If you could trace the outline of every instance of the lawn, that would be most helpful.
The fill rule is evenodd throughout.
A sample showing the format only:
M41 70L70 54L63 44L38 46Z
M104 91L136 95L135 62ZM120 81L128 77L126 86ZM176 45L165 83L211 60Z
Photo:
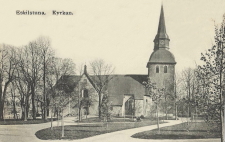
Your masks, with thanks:
M115 117L114 117L110 120L107 121L110 122L134 122L134 119L130 118ZM79 122L82 123L96 123L104 121L102 120L97 117L90 117L92 118L83 119ZM146 121L148 119L143 119L143 121ZM78 122L77 120L76 122Z
M160 129L160 133L157 132L159 131L155 129L150 131L147 131L135 134L132 136L133 138L148 139L196 139L215 138L220 138L220 131L216 128L212 129L212 126L209 131L209 126L204 122L193 122L188 125L186 124L188 123L184 123L172 126L164 127ZM187 128L189 128L189 131L187 131Z
M108 121L111 122L134 122L134 120L135 118L132 119L132 117L125 117L127 118L121 117L112 117L112 119ZM81 120L80 124L81 123L92 123L101 122L103 121L95 117L93 118L94 117L90 118L89 118ZM143 120L141 121L157 121L157 119L155 118L150 118L146 117L141 119ZM165 117L160 117L159 120L162 121L166 120ZM175 118L169 117L168 120L175 120ZM76 122L78 122L77 120Z
M11 119L7 119L0 121L0 125L16 125L31 124L37 124L49 122L51 121L51 118L46 119L48 120L39 119L33 120L34 119L29 119L26 121L19 119L14 119L16 120ZM52 120L54 121L57 119L55 118Z
M38 131L35 135L40 139L44 140L48 140L65 139L69 139L71 140L76 139L80 139L89 137L106 133L122 130L127 129L134 128L156 124L156 121L144 120L140 122L128 122L130 121L122 122L118 122L118 119L117 122L109 122L107 126L107 124L102 122L89 123L84 124L80 123L79 125L73 125L65 126L65 137L62 138L61 136L61 132L62 130L60 126L58 127L54 127L52 131L50 128L49 128ZM97 120L92 118L92 119L89 119L89 122L91 121L90 120L94 121L98 121Z

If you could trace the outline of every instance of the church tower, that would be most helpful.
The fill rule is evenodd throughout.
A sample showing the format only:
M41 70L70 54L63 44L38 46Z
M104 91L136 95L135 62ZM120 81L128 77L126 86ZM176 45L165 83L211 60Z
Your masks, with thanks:
M171 93L175 92L174 91L174 84L175 68L176 62L174 56L169 50L169 44L170 40L169 37L166 32L166 28L165 23L163 6L161 6L161 11L159 21L158 30L154 40L154 49L147 64L148 71L148 75L150 79L153 83L156 83L157 88L165 88L166 92Z

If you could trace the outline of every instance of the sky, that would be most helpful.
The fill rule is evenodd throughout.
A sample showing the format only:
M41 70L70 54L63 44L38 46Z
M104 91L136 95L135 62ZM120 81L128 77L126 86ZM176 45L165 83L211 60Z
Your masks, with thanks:
M154 46L153 40L157 32L161 5L163 2L165 20L167 32L170 38L170 51L174 54L176 61L176 71L181 71L186 68L193 67L200 63L200 55L213 45L214 37L214 25L222 22L223 15L225 12L225 0L133 0L42 0L0 0L0 43L8 44L20 47L29 43L28 42L36 39L40 36L48 36L51 40L52 48L56 50L56 55L63 58L70 58L78 65L86 63L86 64L95 59L104 59L106 63L112 64L115 68L115 74L147 74L147 70L146 66ZM47 15L16 15L16 10L44 11ZM61 16L52 15L52 10L63 11L69 11L74 12L72 16L61 15Z

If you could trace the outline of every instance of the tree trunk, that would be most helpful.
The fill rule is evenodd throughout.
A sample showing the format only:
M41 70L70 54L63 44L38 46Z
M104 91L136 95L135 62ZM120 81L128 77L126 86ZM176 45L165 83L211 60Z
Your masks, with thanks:
M221 127L222 127L222 132L221 132L221 140L222 142L225 142L225 125L224 125L224 121L225 121L224 113L225 114L225 104L223 104L223 109L221 109ZM224 109L224 110L223 110Z
M80 83L78 83L78 121L79 123L81 119L80 118L80 104L81 106L80 102L81 104L80 99Z
M30 109L29 102L29 97L30 96L26 97L25 107L26 113L25 117L25 121L27 121L28 116L29 112L29 107Z
M4 102L2 100L0 103L1 103L0 106L0 119L3 120L4 118L4 114L3 116L4 110Z
M159 121L158 108L158 103L156 103L156 107L157 119L157 123L158 133L160 133Z
M1 100L3 99L2 96L3 98L2 94L3 96L2 91L2 80L3 82L2 73L2 68L3 68L1 64L0 73L0 120L3 120L3 112L2 103L5 102Z
M44 63L43 67L44 66L43 81L44 85L43 91L44 99L44 120L48 119L47 118L47 104L46 89L46 84L45 86L46 82L46 78L45 73L46 75L45 71L46 73L46 60L45 62L46 58L46 53L45 55L46 51L44 49L44 60L43 65Z
M191 117L190 104L190 94L191 96L190 92L191 94L190 89L191 89L189 84L188 98L188 117Z
M195 106L195 110L196 114L195 118L197 119L198 117L198 110L197 106Z
M53 108L51 108L51 131L53 128L53 121L52 114Z
M27 121L27 107L25 103L24 108L24 121Z
M167 102L167 97L165 95L165 110L166 116L166 120L168 120L168 115Z
M17 114L16 109L15 95L14 83L13 82L11 87L10 91L11 89L11 94L13 105L13 117L15 121L17 115L15 114Z
M53 113L54 118L56 115L58 119L57 108L55 105L54 110L54 115Z
M177 107L177 103L175 101L175 120L178 120Z
M6 94L7 88L10 82L11 81L9 81L5 83L4 89L2 93L0 95L1 95L0 106L0 119L3 120L4 118L4 106Z
M50 99L47 98L47 116L49 116L50 112L49 105L50 107Z
M78 119L80 123L81 120L81 109L79 105L78 112Z
M35 101L35 92L33 87L30 89L32 89L31 94L32 92L32 100L31 98L32 102L32 113L33 119L36 119L36 114Z
M220 93L220 102L221 106L220 110L220 114L221 128L221 142L225 142L225 136L224 138L225 132L225 127L224 122L225 116L224 118L225 111L224 113L225 109L225 105L224 100L225 96L223 95L225 95L222 88L223 88L222 83L223 75L222 77L222 73L221 71L220 82L220 88L221 86Z
M101 119L101 93L99 93L99 108L98 106L99 110L99 119Z
M14 117L14 121L16 118L16 110L15 101L15 97L14 95L13 105L13 109Z
M44 121L44 114L45 116L44 111L44 105L43 104L45 103L41 102L41 112L42 116L41 116Z
M57 107L57 126L59 126L59 109Z
M62 137L64 137L64 122L63 109L62 110L62 117L61 121L62 129Z

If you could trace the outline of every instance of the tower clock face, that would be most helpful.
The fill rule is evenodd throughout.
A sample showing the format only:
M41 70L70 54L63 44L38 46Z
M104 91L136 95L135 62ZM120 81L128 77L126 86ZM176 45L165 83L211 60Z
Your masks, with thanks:
M160 44L163 45L164 44L164 40L160 40Z

